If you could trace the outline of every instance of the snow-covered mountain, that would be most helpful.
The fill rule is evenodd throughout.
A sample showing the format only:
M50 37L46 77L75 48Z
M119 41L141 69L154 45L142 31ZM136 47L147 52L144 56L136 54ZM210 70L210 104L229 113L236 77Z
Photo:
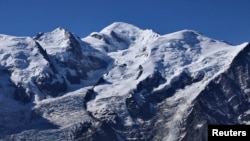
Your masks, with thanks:
M250 65L250 46L247 42L236 46L204 36L196 31L184 30L173 33L162 35L148 29L144 30L126 23L117 22L110 25L99 32L94 32L82 39L67 30L60 27L51 32L45 33L39 33L35 38L25 37L15 37L7 35L0 35L0 114L0 140L63 140L122 141L194 141L207 140L207 124L250 124Z

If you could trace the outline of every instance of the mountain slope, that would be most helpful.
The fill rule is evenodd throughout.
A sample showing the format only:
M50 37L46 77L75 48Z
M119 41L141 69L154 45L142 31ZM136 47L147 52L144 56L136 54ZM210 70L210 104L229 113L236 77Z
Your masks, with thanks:
M88 36L81 39L72 33L62 28L58 28L51 32L40 34L34 38L25 38L2 35L0 39L1 57L1 79L8 83L1 83L1 98L3 107L0 111L8 119L0 119L2 126L0 137L4 140L17 140L21 139L44 140L138 140L191 141L206 140L206 124L212 123L229 124L249 124L249 90L248 86L249 76L249 53L250 47L248 43L235 46L207 37L193 30L184 30L162 36L149 29L144 30L126 23L117 22L110 25L99 32L93 32ZM21 106L18 101L27 103ZM14 121L13 116L21 118ZM16 93L19 89L24 93ZM14 125L8 122L13 121ZM25 54L20 56L15 54ZM35 98L25 98L30 96ZM6 107L10 104L11 108Z
M44 51L38 43L31 38L27 37L16 37L1 35L1 72L6 76L6 80L1 82L7 82L10 84L5 84L4 88L9 90L13 89L14 92L8 92L2 91L1 93L6 96L7 93L8 97L13 97L17 100L24 102L30 102L34 97L34 93L38 97L42 97L42 95L48 94L45 92L41 92L39 87L43 87L44 83L50 83L50 87L54 87L53 89L57 87L64 87L63 79L59 81L60 75L53 75L56 73L49 61ZM49 91L53 92L54 90L48 88L47 90L49 94ZM63 89L59 90L58 88L57 93L63 91ZM6 88L11 87L13 88Z
M51 32L45 33L36 38L36 41L46 50L54 65L59 73L66 77L68 84L79 84L82 80L86 80L85 85L92 85L96 82L91 82L91 75L99 75L95 71L99 70L99 71L104 69L104 72L109 63L112 59L95 49L91 47L87 44L82 41L76 36L65 29L59 27ZM101 76L96 76L99 77Z
M88 110L92 112L96 118L101 118L103 109L107 109L113 113L117 113L118 117L124 121L125 125L132 126L137 124L150 127L155 124L144 125L146 121L154 117L156 111L163 113L168 116L159 116L158 120L162 120L163 127L159 130L165 129L164 135L159 135L160 137L165 136L164 140L174 141L178 136L179 126L192 103L209 82L228 69L232 61L247 44L243 44L239 46L235 47L219 41L208 38L194 31L188 30L184 30L174 33L161 36L153 36L157 33L148 33L147 36L152 40L134 40L129 43L127 49L109 53L116 61L113 69L109 71L108 75L104 76L104 80L110 83L94 87L94 91L98 94L95 99L89 102ZM130 25L120 31L115 28L120 27L122 23L116 23L111 25L114 29L107 28L112 32L113 31L124 40L128 39L130 36L143 34L139 30L135 33L134 27L131 29ZM148 138L141 135L143 140ZM132 30L133 35L127 33ZM139 134L148 134L148 130L147 132ZM164 109L166 106L171 108ZM146 38L142 36L141 39ZM112 89L112 95L110 92ZM130 31L125 31L127 29Z

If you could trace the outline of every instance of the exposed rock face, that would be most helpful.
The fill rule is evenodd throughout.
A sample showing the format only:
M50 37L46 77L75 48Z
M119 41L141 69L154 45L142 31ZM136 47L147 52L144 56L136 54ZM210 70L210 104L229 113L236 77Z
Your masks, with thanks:
M150 30L143 30L127 23L114 23L99 32L95 32L85 38L81 39L72 33L60 27L51 32L39 33L35 38L0 35L0 140L33 140L96 141L188 141L207 141L207 124L250 124L250 66L250 45L246 43L237 46L233 46L226 43L209 38L195 31L185 30L165 35L160 35Z
M236 56L231 64L229 69L217 77L206 86L206 87L199 95L193 103L192 111L188 117L186 122L185 129L186 134L182 141L191 140L195 140L199 141L202 140L206 140L207 136L206 132L207 128L207 124L221 124L225 125L244 124L249 122L250 118L249 111L250 107L249 96L250 98L249 89L249 82L250 76L249 71L250 69L249 64L250 58L249 54L250 50L250 46L249 44ZM190 130L194 128L196 130Z
M109 62L107 62L108 58L106 55L94 49L87 44L83 42L80 38L74 35L70 32L62 28L57 28L57 29L51 32L47 33L45 33L37 38L35 39L44 47L52 61L55 65L58 72L63 75L64 79L66 79L69 83L70 84L79 84L82 82L81 81L89 79L88 76L90 72L98 70L105 69L109 64Z

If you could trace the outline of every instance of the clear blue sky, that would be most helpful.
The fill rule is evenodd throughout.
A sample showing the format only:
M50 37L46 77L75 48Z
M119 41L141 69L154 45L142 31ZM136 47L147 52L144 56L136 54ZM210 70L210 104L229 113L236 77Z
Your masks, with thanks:
M164 34L184 29L191 29L196 30L210 37L220 40L224 40L230 43L239 44L246 41L250 41L250 0L0 0L0 33L19 36L34 36L39 32L46 32L51 31L60 25L81 37L85 37L90 33L94 31L99 31L106 26L116 21L118 21L130 23L144 29L152 29L157 32Z

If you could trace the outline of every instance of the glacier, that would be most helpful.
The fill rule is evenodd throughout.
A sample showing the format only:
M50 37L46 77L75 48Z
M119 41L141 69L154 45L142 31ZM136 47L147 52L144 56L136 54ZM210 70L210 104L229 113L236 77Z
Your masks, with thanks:
M232 45L225 42L210 38L196 31L187 29L163 35L157 33L150 29L143 29L127 23L115 22L98 32L92 32L89 36L82 38L61 27L46 33L40 33L34 37L17 37L0 34L0 115L0 140L63 140L67 141L78 140L106 141L110 140L119 141L194 141L207 140L207 124L249 124L250 120L250 92L249 57L250 47L248 42L237 45Z

